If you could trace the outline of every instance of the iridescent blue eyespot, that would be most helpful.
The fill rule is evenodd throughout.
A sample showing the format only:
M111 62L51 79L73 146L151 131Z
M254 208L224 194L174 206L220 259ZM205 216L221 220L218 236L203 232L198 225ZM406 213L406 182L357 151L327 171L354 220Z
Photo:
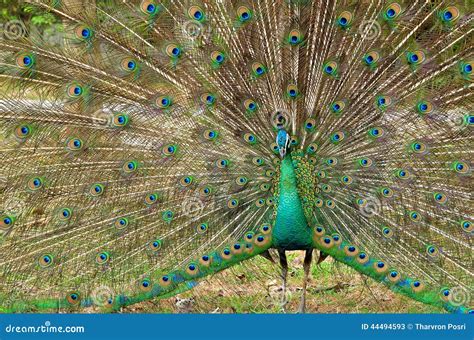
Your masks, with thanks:
M238 20L242 23L244 23L248 21L252 18L252 12L249 7L245 6L239 6L237 9L237 14Z
M83 30L82 28L81 35L84 38L89 38L91 34L91 33L90 29L86 28L84 28Z
M54 263L54 259L52 255L48 254L44 254L39 257L38 262L41 267L44 268L50 267Z
M32 58L28 56L27 56L23 58L23 64L27 67L31 65L32 63Z

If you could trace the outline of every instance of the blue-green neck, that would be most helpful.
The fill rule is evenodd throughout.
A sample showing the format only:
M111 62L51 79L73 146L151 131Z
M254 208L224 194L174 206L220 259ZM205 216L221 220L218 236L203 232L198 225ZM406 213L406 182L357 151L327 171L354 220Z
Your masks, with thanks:
M302 250L312 248L312 234L311 230L308 226L298 192L297 187L297 180L295 171L290 154L287 154L280 164L279 195L278 201L277 214L273 231L273 247L288 250Z

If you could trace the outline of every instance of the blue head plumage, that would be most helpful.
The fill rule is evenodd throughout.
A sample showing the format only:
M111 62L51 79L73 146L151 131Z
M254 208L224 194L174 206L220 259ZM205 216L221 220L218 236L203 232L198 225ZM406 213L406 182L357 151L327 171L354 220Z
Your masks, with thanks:
M284 158L290 146L290 137L286 130L282 128L278 131L278 133L276 138L276 142L278 146L280 155L282 159Z

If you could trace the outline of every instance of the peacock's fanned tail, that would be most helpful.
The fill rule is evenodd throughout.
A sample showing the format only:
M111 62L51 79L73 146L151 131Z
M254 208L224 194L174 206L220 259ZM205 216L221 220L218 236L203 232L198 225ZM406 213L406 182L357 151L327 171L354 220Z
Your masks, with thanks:
M41 0L28 5L55 15L63 24L60 39L53 40L31 28L24 37L5 35L0 38L0 289L1 311L8 312L60 309L74 310L96 305L113 309L156 297L167 297L194 287L200 279L273 248L272 236L278 204L281 159L275 137L282 127L291 135L290 149L302 207L314 247L399 292L426 303L441 306L451 312L472 311L473 277L472 127L473 121L473 14L467 1L369 1L249 0L97 1L93 2ZM257 276L263 270L249 263L249 269Z

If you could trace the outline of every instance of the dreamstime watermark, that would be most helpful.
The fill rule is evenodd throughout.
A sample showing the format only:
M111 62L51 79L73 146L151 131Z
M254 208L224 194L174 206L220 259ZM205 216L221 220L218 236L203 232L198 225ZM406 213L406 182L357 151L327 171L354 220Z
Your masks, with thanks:
M111 113L106 112L103 108L100 108L92 113L91 116L93 125L100 126L106 126L110 125L110 121Z
M18 20L14 19L16 20L11 20L4 23L0 23L0 35L7 39L12 40L17 40L26 36L27 32L27 29L25 25L22 21Z
M107 286L103 285L98 287L92 291L91 297L93 302L96 306L104 306L109 305L113 302L114 296L115 294L113 289Z
M449 300L452 305L457 306L469 306L471 302L471 294L466 288L459 286L457 286L450 289Z
M14 196L7 198L3 206L4 210L9 213L18 216L22 214L25 209L27 205L25 201L22 199L18 197Z
M293 294L288 288L284 293L283 291L283 287L276 284L272 282L268 288L268 294L266 297L266 302L271 304L271 305L276 307L279 309L284 309L287 304L292 300Z
M187 21L183 23L181 27L183 32L185 36L191 39L195 39L203 37L205 38L209 36L211 33L211 29L210 27L206 27L202 24L198 22L194 21Z
M201 215L203 211L205 206L203 202L197 197L192 196L185 199L182 204L182 212L184 215L192 218L197 217Z
M0 300L0 306L5 307L3 308L9 309L13 307L14 306L20 307L24 305L25 303L22 299L20 292L29 292L31 289L31 287L27 285L24 281L16 281L18 282L14 282L13 286L15 287L15 291L13 291L9 294L8 294L6 299L2 300Z
M358 31L364 40L371 40L375 39L380 35L381 31L381 27L379 23L375 20L363 20L359 26Z
M285 109L277 109L272 113L270 121L274 128L277 129L280 127L284 127L283 128L287 127L290 121L290 112Z
M371 217L380 213L381 209L381 203L379 199L375 197L366 197L365 200L364 204L362 204L358 205L359 212L364 216L367 217Z
M40 325L32 326L29 325L25 326L19 326L10 324L5 327L5 333L18 333L22 334L41 333L85 333L85 326L53 326L50 321L45 321L44 325Z

